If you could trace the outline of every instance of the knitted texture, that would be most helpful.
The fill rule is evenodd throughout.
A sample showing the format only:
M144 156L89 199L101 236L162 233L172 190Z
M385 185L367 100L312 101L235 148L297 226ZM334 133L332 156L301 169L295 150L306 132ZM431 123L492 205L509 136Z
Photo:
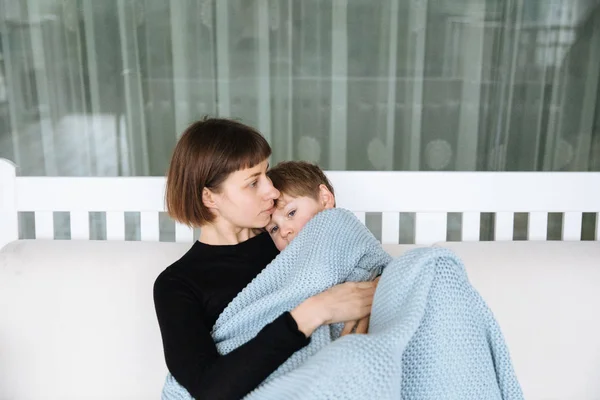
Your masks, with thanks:
M410 251L395 259L385 252L374 236L351 212L341 209L322 211L310 221L288 247L233 300L219 317L213 329L213 337L221 354L226 354L251 339L267 324L284 312L292 309L306 299L339 283L372 279L383 270L375 296L367 335L352 334L340 338L341 324L320 327L312 334L310 343L287 360L245 399L401 399L512 400L523 399L502 334L489 308L468 281L463 265L452 252L439 248L423 248ZM163 389L163 399L192 399L170 374Z

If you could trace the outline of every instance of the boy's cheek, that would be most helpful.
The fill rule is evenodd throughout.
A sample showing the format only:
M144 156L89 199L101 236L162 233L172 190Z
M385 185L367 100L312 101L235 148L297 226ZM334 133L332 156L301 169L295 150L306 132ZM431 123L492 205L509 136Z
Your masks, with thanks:
M279 251L283 251L283 249L285 249L288 243L284 240L281 238L272 238L276 246Z
M276 247L279 251L281 251L287 246L287 242L277 235L276 234L274 235L270 233L270 230L267 230L271 239L274 243Z

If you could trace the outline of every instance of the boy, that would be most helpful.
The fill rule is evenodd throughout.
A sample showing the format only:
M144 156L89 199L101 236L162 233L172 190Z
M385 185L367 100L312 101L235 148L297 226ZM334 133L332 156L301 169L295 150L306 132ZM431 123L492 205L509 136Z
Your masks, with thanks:
M318 166L304 161L289 161L280 163L266 173L271 180L274 186L281 193L275 204L276 208L266 229L280 252L284 249L311 218L321 211L335 207L334 190L329 180Z
M274 187L280 191L280 195L275 203L275 209L266 228L279 251L283 251L292 240L310 219L323 210L336 207L333 186L321 169L316 165L302 161L287 161L278 164L267 172L267 176L271 179ZM369 316L359 321L347 322L342 331L341 336L351 333L364 334L368 333Z

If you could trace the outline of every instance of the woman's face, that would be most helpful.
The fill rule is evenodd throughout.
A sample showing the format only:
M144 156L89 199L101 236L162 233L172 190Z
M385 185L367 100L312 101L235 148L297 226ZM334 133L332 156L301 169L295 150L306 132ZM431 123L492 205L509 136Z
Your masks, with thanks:
M216 207L215 211L221 220L230 224L234 228L264 228L269 222L274 209L274 200L279 197L279 191L275 189L266 174L269 163L265 160L253 167L236 171L230 174L223 183L219 193L213 193L213 197Z

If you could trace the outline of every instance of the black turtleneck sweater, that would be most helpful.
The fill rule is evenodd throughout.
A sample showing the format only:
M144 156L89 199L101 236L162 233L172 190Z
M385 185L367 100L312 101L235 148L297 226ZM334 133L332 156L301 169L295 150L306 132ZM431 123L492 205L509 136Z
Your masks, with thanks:
M217 319L229 303L278 253L268 234L263 233L237 245L212 246L196 241L188 252L159 275L154 284L154 302L160 328L167 367L175 379L196 399L239 399L255 388L295 352L305 346L309 341L299 329L289 312L283 314L265 327L250 341L224 356L219 355L210 332Z

